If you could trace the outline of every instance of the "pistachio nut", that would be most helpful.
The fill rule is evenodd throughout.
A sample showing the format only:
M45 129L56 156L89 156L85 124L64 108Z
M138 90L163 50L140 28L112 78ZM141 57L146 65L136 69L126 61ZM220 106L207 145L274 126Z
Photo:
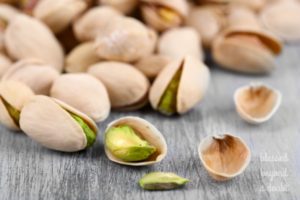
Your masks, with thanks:
M291 0L292 1L276 1L270 4L269 4L261 11L260 16L260 20L264 26L265 27L270 31L282 39L288 42L291 42L300 41L300 19L300 6L300 2L295 1Z
M1 53L0 54L0 79L1 79L4 73L9 69L12 64L12 61L5 55Z
M21 82L30 87L35 94L40 94L49 95L50 89L55 79L59 77L59 73L50 65L46 64L41 61L34 59L25 59L18 62L17 62L10 67L5 73L2 78L2 80L6 81L7 80L12 80Z
M97 122L102 121L108 117L110 110L110 103L106 88L101 82L89 74L81 73L75 74L68 74L62 75L56 79L52 86L50 96L62 101L84 113L95 121Z
M0 84L0 123L4 125L6 127L13 130L19 130L19 125L20 113L23 107L34 95L30 88L29 88L25 85L19 82L13 81L2 81Z
M177 188L182 186L189 182L189 180L185 178L181 177L176 174L168 172L151 172L142 177L139 181L139 185L144 189L149 190L169 190Z
M84 114L72 107L58 100L46 96L38 95L33 98L24 106L20 115L20 127L29 137L38 143L50 149L67 152L73 152L82 150L93 145L96 139L97 133L97 127L93 120Z
M156 45L157 36L156 33L145 26L139 21L137 19L128 17L116 17L111 19L109 24L105 28L99 32L97 37L95 43L96 52L99 57L107 60L111 60L125 62L132 62L136 61L145 56L149 55L153 52Z
M210 73L208 67L203 63L197 59L190 56L183 57L185 58L178 59L174 61L169 64L163 69L155 80L150 90L149 97L151 105L154 109L164 114L169 115L176 114L174 113L182 114L188 111L194 107L203 97L208 87L209 82L210 78Z
M85 72L86 72L89 67L94 64L100 61L99 57L96 54L94 48L94 43L92 42L86 42L80 44L73 49L67 56L65 62L65 70L70 73Z
M87 8L87 4L84 1L80 0L61 0L57 1L49 0L41 0L34 9L33 14L37 19L39 19L45 23L54 33L58 33L62 31L68 27L75 18Z
M5 33L5 46L7 50L9 55L14 59L20 60L18 59L35 58L41 60L50 65L54 66L57 71L61 71L63 66L64 54L62 49L59 43L50 30L43 23L36 19L25 15L18 15L8 26Z
M10 5L6 4L2 4L4 3L0 4L0 15L1 21L3 21L7 24L13 20L19 13L20 15L20 12L14 7Z
M223 181L231 179L243 173L249 164L251 159L251 153L249 148L245 142L239 137L229 134L222 135L208 136L201 141L198 150L199 155L201 162L212 178L219 181Z
M166 156L167 152L167 146L165 140L163 136L152 124L145 120L137 117L124 117L110 123L107 128L105 132L105 152L108 158L112 161L120 164L134 166L138 166L151 165L159 162Z
M147 97L150 84L147 78L141 72L131 65L123 63L115 62L102 62L92 66L88 69L88 73L94 76L102 82L105 86L108 92L112 108L120 110L134 110L143 107L148 101L148 97ZM135 78L128 78L133 77Z
M174 28L167 31L162 34L159 40L158 45L158 53L175 59L180 58L187 55L193 56L198 59L203 60L204 55L201 46L201 39L198 34L196 30L194 28L186 27L180 28Z
M135 63L135 67L141 71L149 80L154 80L155 78L159 73L167 64L171 62L171 58L168 57L160 54L151 54L153 55L146 56L142 58L138 61Z
M122 13L127 14L132 13L137 6L139 1L137 0L98 0L99 4L110 6L114 8Z
M121 15L118 11L108 6L100 6L102 7L98 7L92 8L85 13L79 18L75 20L73 26L74 32L78 40L83 41L87 41L94 40L100 31L101 31L110 23L111 23L112 18L117 17Z
M186 0L141 0L141 10L144 21L153 28L158 31L164 31L170 28L176 27L182 24L184 20L184 19L188 13L188 5Z
M235 93L234 98L236 109L241 118L250 123L255 124L259 124L265 122L271 118L275 114L279 107L281 103L282 96L280 91L265 85L261 84L257 84L252 83L252 84L238 88Z

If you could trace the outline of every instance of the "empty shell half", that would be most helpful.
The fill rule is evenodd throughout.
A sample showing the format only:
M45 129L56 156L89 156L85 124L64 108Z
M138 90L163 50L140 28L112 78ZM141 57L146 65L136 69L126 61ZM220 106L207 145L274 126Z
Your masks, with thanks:
M75 74L67 74L63 75L56 79L52 86L50 96L60 100L77 109L83 113L90 117L97 122L102 121L107 118L110 112L110 103L107 91L105 87L99 80L88 74L80 73Z
M248 122L253 124L257 124L262 123L270 119L275 113L278 109L281 103L282 97L281 93L277 90L262 84L252 84L247 86L242 87L236 90L234 97L235 106L237 111L241 118Z
M162 113L167 115L171 115L177 113L182 114L188 111L194 107L204 96L208 87L210 78L210 73L208 67L203 63L197 59L190 56L186 56L186 57L178 59L170 63L163 69L155 80L150 90L149 98L152 107Z
M67 152L72 152L79 151L91 146L95 142L97 134L97 127L93 120L84 114L72 107L58 100L46 96L38 95L31 99L23 108L20 117L20 127L29 137L38 143L50 149Z
M208 136L201 141L198 150L199 156L202 163L205 168L214 180L223 181L228 180L240 174L245 170L249 163L251 159L251 154L250 150L245 142L239 137L228 134L223 134L225 135Z
M145 120L137 117L124 117L114 121L109 124L105 132L105 152L108 158L112 161L120 164L134 166L140 166L151 165L160 162L166 156L167 152L167 145L165 140L162 134L152 124Z
M0 122L6 127L13 130L20 130L19 125L20 113L23 107L34 95L30 88L29 88L25 85L19 82L13 81L2 81L0 84Z

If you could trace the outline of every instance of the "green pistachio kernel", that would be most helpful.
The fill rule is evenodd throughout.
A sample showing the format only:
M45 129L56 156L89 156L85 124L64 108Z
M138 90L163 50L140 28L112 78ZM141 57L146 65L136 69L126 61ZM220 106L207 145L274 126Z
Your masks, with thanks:
M3 103L7 110L9 114L13 120L16 125L19 126L20 113L21 112L16 109L5 100L2 98L1 98Z
M189 180L181 177L173 173L159 172L154 172L147 174L139 180L139 184L143 189L150 190L169 190L177 188L184 185L189 182Z
M86 136L87 140L87 147L89 147L93 145L96 140L96 134L82 118L72 113L69 114L73 117L73 118L82 128Z
M176 107L177 101L177 93L180 81L182 70L183 69L181 69L176 72L176 73L167 87L162 96L159 103L158 110L162 113L167 115L171 115L176 113L177 111L177 105Z
M106 146L113 155L122 160L128 162L132 162L145 160L151 156L152 154L156 152L156 147L155 147L151 145L146 141L139 137L136 133L130 126L126 125L122 125L120 126L111 128L106 132L105 141Z

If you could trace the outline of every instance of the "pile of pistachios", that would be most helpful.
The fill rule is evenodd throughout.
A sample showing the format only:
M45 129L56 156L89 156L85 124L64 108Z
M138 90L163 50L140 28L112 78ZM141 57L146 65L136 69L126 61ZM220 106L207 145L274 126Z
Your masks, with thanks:
M268 73L275 69L275 59L283 49L282 41L293 42L300 40L300 2L296 0L201 0L194 1L180 0L20 0L0 0L0 123L9 129L16 131L22 131L36 142L50 149L67 152L76 152L92 146L96 141L98 128L96 123L104 121L112 111L133 111L150 104L153 109L166 116L181 115L193 109L205 96L210 80L210 72L204 61L206 57L205 52L211 53L213 60L221 67L243 73L258 74ZM133 166L151 165L161 161L167 155L167 146L163 135L150 123L138 117L124 117L109 124L105 132L105 151L108 158L115 163ZM228 134L205 138L199 145L199 156L205 168L217 180L227 180L243 172L250 162L250 150L241 138ZM281 93L269 86L256 84L237 89L234 98L238 114L248 122L256 124L267 121L277 110L281 101ZM142 178L139 185L146 189L171 189L187 183L188 180L171 173L154 172Z

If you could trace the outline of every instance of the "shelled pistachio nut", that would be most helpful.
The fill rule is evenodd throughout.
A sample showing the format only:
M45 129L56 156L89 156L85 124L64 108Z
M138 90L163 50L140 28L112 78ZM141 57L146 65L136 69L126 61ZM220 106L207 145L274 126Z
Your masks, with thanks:
M234 96L234 100L237 111L241 118L250 123L255 124L259 124L264 122L268 120L275 114L279 107L281 103L282 97L281 93L277 90L262 84L249 84L251 85L244 86L237 89Z
M180 58L187 55L193 56L198 59L203 60L204 55L203 52L201 43L201 39L198 34L196 30L194 28L186 27L180 28L174 28L167 31L163 33L159 39L158 46L158 53L175 59Z
M139 2L138 0L98 0L99 4L110 6L121 12L121 13L128 14L132 13L137 6Z
M164 31L170 28L176 27L182 24L184 20L184 19L188 13L188 6L187 1L183 0L142 0L141 3L141 10L144 21L153 28L158 31Z
M107 91L104 85L98 80L89 74L81 73L75 74L67 74L63 75L56 79L52 86L50 96L62 101L84 113L95 121L97 122L105 120L108 116L110 111L110 103Z
M19 125L20 113L23 107L34 95L30 88L29 88L25 85L19 82L13 81L2 81L0 84L0 122L6 127L12 130L19 130Z
M45 23L54 33L58 33L62 31L68 27L75 18L87 8L87 4L84 1L80 0L61 0L57 1L49 0L41 0L34 9L33 14L37 19L39 19Z
M210 78L210 73L208 67L196 58L189 56L185 57L177 60L170 63L163 69L155 80L150 90L149 97L151 105L154 109L164 114L169 115L176 114L174 113L182 114L188 111L194 107L203 97L208 87L209 82Z
M103 30L111 21L112 18L121 16L121 14L116 10L108 6L100 6L102 7L98 7L92 8L85 13L79 18L75 20L73 26L74 32L78 40L83 41L90 41L95 39L98 33L99 32Z
M11 67L12 63L12 62L7 56L2 53L0 53L0 79L2 78L3 74L5 74L6 71Z
M135 18L125 17L115 17L110 20L110 22L103 30L99 31L95 43L96 52L99 57L107 60L111 60L125 62L132 62L136 61L145 56L152 54L156 45L157 37L156 33L152 30L148 28L143 24Z
M59 43L50 30L43 23L36 19L25 15L18 15L8 26L5 33L5 46L10 56L16 60L30 58L35 58L41 60L50 65L54 66L57 71L61 71L63 66L64 54L62 49Z
M73 152L82 150L93 145L96 139L97 133L97 127L93 120L84 114L72 107L58 100L46 96L38 95L33 98L24 106L20 115L20 127L29 137L38 143L50 149L67 152Z
M94 76L102 82L105 86L108 92L112 108L119 110L134 110L143 107L148 101L148 92L150 84L147 78L140 71L136 69L131 65L123 63L115 62L102 62L92 66L88 69L88 73Z
M21 82L30 87L35 94L40 94L49 95L50 89L55 79L59 77L59 73L50 65L38 60L34 59L25 59L17 62L10 67L5 73L2 78L2 80L6 81L7 80L12 80Z
M250 150L245 142L239 137L228 134L223 134L225 135L208 136L202 140L199 146L198 150L200 159L203 165L213 179L220 181L228 180L237 176L244 172L247 167L249 163L251 158L251 154Z
M153 55L146 56L142 58L136 63L135 62L135 67L141 71L149 80L154 80L155 78L159 73L167 64L171 62L172 59L166 56L158 54L151 54Z
M145 120L137 117L124 117L110 123L107 128L105 132L105 152L108 158L112 161L120 164L134 166L138 166L151 165L159 162L166 156L167 152L167 146L165 140L163 136L152 124Z
M69 73L86 72L89 67L94 64L100 61L99 57L96 55L93 42L86 42L80 44L73 49L66 57L65 64L65 70Z
M148 174L147 174L140 179L139 182L140 187L147 190L169 190L177 188L182 186L189 182L189 180L185 178L179 176L173 173L159 172L153 172Z

